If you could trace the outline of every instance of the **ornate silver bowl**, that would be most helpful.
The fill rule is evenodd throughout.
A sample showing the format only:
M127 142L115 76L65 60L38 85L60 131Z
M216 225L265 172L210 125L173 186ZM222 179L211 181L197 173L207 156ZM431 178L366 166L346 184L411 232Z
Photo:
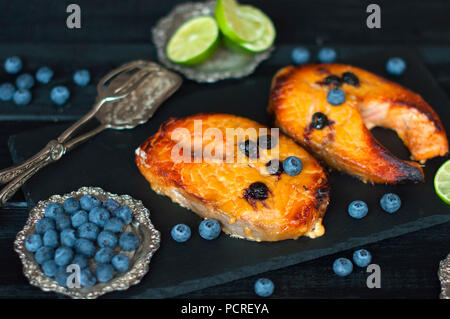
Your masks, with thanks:
M154 28L152 29L153 41L156 47L159 61L167 67L181 73L187 78L200 83L210 83L225 79L234 78L242 78L252 73L260 63L269 57L274 48L273 46L267 50L263 52L255 54L237 53L229 50L222 46L211 59L197 66L183 66L175 64L169 61L166 56L166 46L171 36L181 24L190 19L197 16L214 15L215 1L209 1L202 3L184 3L177 6L165 17L159 20Z
M438 274L441 284L441 291L440 298L443 299L450 299L450 254L448 254L446 258L440 262Z
M83 187L78 190L64 195L54 195L47 200L41 201L31 210L27 222L22 231L19 232L14 243L14 248L21 260L23 265L23 272L31 284L38 287L44 291L51 291L59 293L75 298L86 298L91 299L96 298L106 293L118 290L127 290L130 286L138 284L149 269L149 265L151 258L160 245L160 235L159 231L155 229L150 220L150 213L143 205L141 201L134 199L127 195L117 195L106 192L100 188L94 187ZM123 205L127 205L132 209L134 216L132 223L126 226L125 231L132 231L139 237L140 245L138 249L133 252L120 252L128 255L131 261L129 270L124 273L117 273L113 279L105 283L98 283L92 287L72 288L67 288L60 285L53 279L46 276L43 272L31 253L26 250L25 245L25 241L28 236L34 232L36 223L44 216L44 209L47 204L51 202L63 203L63 201L69 197L81 198L84 194L92 194L102 201L111 198ZM91 263L90 268L96 265Z

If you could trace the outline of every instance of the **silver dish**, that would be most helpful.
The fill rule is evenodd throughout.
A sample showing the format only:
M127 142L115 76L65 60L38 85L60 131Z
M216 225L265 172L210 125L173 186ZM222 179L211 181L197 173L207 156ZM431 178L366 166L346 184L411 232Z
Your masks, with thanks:
M151 258L160 245L160 232L154 228L151 222L149 211L143 206L142 202L127 195L117 195L106 192L100 188L94 187L83 187L78 190L64 195L54 195L47 200L39 202L31 211L27 222L22 231L19 232L14 243L14 248L22 261L24 274L28 279L31 284L38 287L44 291L51 291L59 293L75 298L83 298L94 299L106 293L118 290L127 290L130 286L138 284L149 269L149 265ZM133 231L139 237L140 245L138 249L133 252L121 252L127 254L131 259L130 270L122 274L117 273L113 279L105 283L98 283L92 287L72 288L67 288L60 285L53 279L48 277L44 274L31 253L26 250L25 245L26 238L35 231L35 225L44 215L44 209L47 204L51 202L63 203L63 201L69 197L81 198L84 194L92 194L102 201L111 198L123 205L127 205L133 210L134 216L132 223L126 226L125 231ZM91 264L90 267L95 267L95 264Z
M184 3L177 6L165 17L159 20L154 28L152 29L153 41L156 47L159 61L167 67L181 73L187 78L200 83L212 83L220 80L234 78L241 78L251 74L262 61L266 60L274 49L274 46L263 52L255 54L236 53L221 46L213 57L207 61L197 66L183 66L172 63L167 58L165 53L167 43L171 36L181 24L190 19L197 16L214 15L215 1L208 1L201 3Z
M443 299L450 299L450 254L448 254L446 258L440 262L438 274L441 284L441 291L440 298Z

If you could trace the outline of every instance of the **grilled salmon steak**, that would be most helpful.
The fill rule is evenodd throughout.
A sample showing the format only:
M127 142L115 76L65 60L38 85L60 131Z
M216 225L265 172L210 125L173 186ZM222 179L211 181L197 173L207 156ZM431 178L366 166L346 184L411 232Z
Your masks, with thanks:
M421 182L424 178L422 169L418 163L400 160L383 147L372 135L369 130L376 126L388 128L395 131L410 151L413 160L424 162L433 157L445 155L448 151L448 142L444 128L437 114L419 95L405 88L362 69L346 65L334 64L310 64L298 67L289 66L279 70L273 79L268 110L274 117L276 125L306 148L314 155L332 167L358 177L365 182L382 183ZM336 87L345 92L345 100L342 104L334 106L327 99L328 92Z
M158 132L146 140L135 152L135 160L140 171L157 193L167 195L175 202L193 211L202 217L218 219L222 226L222 230L232 236L257 241L276 241L297 238L304 235L314 238L324 234L322 220L329 201L329 190L326 172L313 157L291 139L283 134L278 134L279 129L270 129L249 119L227 114L199 114L185 118L172 118L162 124ZM290 156L296 156L302 161L303 167L299 175L291 176L283 171L281 161Z

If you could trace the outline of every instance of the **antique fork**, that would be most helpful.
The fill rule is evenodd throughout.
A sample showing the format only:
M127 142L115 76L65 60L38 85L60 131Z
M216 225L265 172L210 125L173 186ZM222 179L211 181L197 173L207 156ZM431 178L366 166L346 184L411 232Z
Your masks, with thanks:
M8 183L4 189L0 191L0 206L7 202L22 185L38 171L50 163L57 161L68 151L107 128L116 129L130 129L147 121L153 114L161 103L178 89L182 81L178 75L165 69L153 62L138 60L126 64L110 72L101 79L97 86L98 97L92 109L84 116L67 129L56 139L51 141L38 153L19 165L0 171L0 184ZM73 135L89 121L94 117L100 121L100 125L94 129L77 137Z

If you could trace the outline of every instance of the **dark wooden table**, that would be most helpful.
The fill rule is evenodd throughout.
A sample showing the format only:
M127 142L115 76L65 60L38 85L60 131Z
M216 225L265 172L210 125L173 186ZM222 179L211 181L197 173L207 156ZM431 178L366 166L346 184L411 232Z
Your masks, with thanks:
M450 23L448 19L450 12L450 2L437 0L429 1L412 0L408 1L376 1L382 7L382 30L370 30L365 27L366 7L369 1L306 1L242 1L257 4L273 18L277 26L278 39L281 43L372 44L414 45L420 50L426 64L445 92L450 96ZM351 276L340 278L334 275L331 269L333 261L340 256L351 257L352 250L263 274L274 281L276 288L273 298L437 298L441 287L437 277L438 262L450 252L450 223L441 225L365 246L373 254L373 262L381 266L381 289L369 289L366 285L367 272L357 268ZM105 7L106 1L90 0L78 1L82 9L82 30L76 31L65 29L65 7L72 1L28 0L14 1L0 1L0 42L65 43L87 42L124 43L136 43L149 41L151 25L161 16L167 13L176 1L108 0ZM27 208L0 209L0 298L43 297L56 297L29 285L22 273L19 259L13 249L13 240L27 218ZM186 298L254 298L253 286L256 276L193 292L179 297ZM6 143L11 134L56 124L43 122L1 122L0 127L0 168L12 165ZM12 201L23 202L23 195L17 193Z

